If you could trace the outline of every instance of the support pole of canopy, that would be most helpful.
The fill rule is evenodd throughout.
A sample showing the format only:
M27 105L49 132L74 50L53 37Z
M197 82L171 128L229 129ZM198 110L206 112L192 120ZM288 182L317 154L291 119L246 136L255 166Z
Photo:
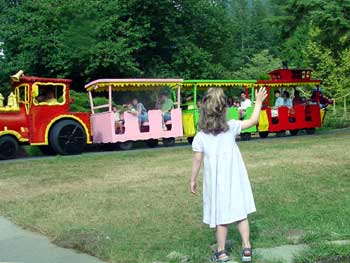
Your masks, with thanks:
M194 106L196 110L197 108L197 83L195 83L194 86L193 96Z
M181 106L181 87L179 84L177 87L177 108L180 108Z
M90 103L91 113L94 114L94 108L93 99L91 91L88 92L89 96Z
M112 87L110 84L108 88L109 90L108 89L109 92L109 112L112 112Z

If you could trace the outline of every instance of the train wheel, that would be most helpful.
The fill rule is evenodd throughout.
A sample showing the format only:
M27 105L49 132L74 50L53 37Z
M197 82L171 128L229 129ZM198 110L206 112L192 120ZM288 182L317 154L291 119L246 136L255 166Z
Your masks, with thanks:
M261 138L267 138L269 133L268 131L263 131L265 132L259 132L260 139Z
M125 142L121 142L119 145L119 146L121 150L131 150L133 147L133 142L131 141L127 141Z
M189 144L192 144L194 137L187 137L187 140Z
M251 139L251 133L242 133L241 132L240 137L242 141L247 141Z
M80 124L75 121L71 120L63 120L54 125L54 126L51 132L50 131L49 141L52 148L56 153L63 155L67 155L80 154L84 149L86 145L86 134L83 128Z
M308 128L307 127L306 132L308 135L312 135L315 134L315 130L316 132L315 128Z
M280 132L276 132L276 136L278 137L282 137L285 136L285 131L278 131Z
M163 138L163 145L166 147L170 147L175 145L175 138Z
M3 160L12 159L16 157L18 149L18 143L16 139L11 136L6 135L1 137L0 138L0 160Z
M47 145L41 145L40 147L39 145L39 150L45 155L47 155L52 156L57 154L53 149L51 146Z
M157 139L150 139L146 141L146 143L150 148L154 148L158 146L159 142Z
M294 130L289 130L290 134L293 136L297 135L299 131L300 130L296 129Z

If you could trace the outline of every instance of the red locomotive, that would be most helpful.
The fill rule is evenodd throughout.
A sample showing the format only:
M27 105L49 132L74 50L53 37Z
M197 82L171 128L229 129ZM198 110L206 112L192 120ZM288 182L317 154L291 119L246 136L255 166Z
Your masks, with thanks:
M69 105L71 102L69 95L69 91L71 80L65 79L44 78L23 76L23 72L21 71L12 77L14 91L10 94L7 101L7 105L4 105L2 95L0 95L0 159L9 159L15 157L19 144L38 145L45 154L57 153L62 154L77 154L81 153L87 143L91 143L90 118L90 113L69 112Z

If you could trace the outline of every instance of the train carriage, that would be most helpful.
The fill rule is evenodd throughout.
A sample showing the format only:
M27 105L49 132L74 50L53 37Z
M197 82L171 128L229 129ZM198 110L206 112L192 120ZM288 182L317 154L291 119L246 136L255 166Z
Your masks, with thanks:
M192 142L193 138L197 131L197 126L199 118L199 111L197 103L197 96L200 91L204 91L212 87L218 87L222 88L226 91L234 89L244 90L247 96L254 103L254 88L256 84L256 80L185 80L183 84L183 90L188 90L192 91L193 95L193 99L191 107L183 110L183 115L184 135L188 140L190 144ZM238 108L234 107L228 108L227 116L228 120L235 119L239 119ZM240 137L244 140L249 140L251 136L251 133L256 132L256 127L252 127L242 131ZM249 119L253 111L253 105L247 108L243 119ZM188 106L187 102L184 106ZM249 90L250 92L250 98L249 95Z
M276 133L278 137L284 135L286 131L289 131L291 135L296 135L301 130L305 130L307 134L313 134L316 128L321 127L325 114L325 110L320 108L320 103L319 99L320 93L320 87L321 81L316 79L312 79L312 69L280 69L269 72L270 80L258 80L256 83L256 88L265 86L268 92L268 96L263 105L258 126L259 134L261 138L266 138L269 133ZM274 91L288 91L293 94L298 88L304 88L311 89L315 92L316 96L313 100L307 99L302 103L288 107L284 106L275 107Z
M134 141L146 141L149 146L153 147L157 145L160 138L165 146L172 146L175 142L175 138L183 136L182 115L180 104L181 97L180 92L183 80L181 79L100 79L88 83L85 87L89 95L90 100L91 112L92 137L93 143L99 144L106 143L118 143L122 149L131 149ZM162 127L164 123L161 110L148 110L148 122L139 123L138 117L127 111L123 113L124 121L121 133L116 133L114 113L112 109L113 100L112 102L113 92L122 91L144 91L156 89L166 87L172 89L175 99L174 108L171 112L171 120L164 122L167 128L165 131ZM108 104L102 105L94 105L93 98L95 94L101 92L108 92ZM103 109L101 113L95 111Z

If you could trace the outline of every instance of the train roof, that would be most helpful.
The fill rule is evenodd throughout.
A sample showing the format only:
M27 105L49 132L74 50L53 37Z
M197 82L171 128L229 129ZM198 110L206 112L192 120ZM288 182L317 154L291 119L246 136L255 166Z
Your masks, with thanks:
M95 80L85 85L85 89L88 91L107 91L110 85L114 91L119 91L140 90L148 90L160 87L165 87L165 86L173 88L177 87L183 83L183 79L161 79L153 78L155 79L137 78L133 79L101 79Z
M307 86L317 86L321 84L321 80L313 79L310 79L306 80L300 80L292 81L294 80L289 81L281 80L259 80L256 82L256 86L278 87L288 87Z
M183 83L183 87L186 88L192 88L196 85L200 90L202 88L217 87L227 88L232 87L251 87L255 85L257 81L255 80L185 80Z
M55 83L70 83L73 81L70 79L52 78L47 78L32 76L24 76L20 77L19 81L12 81L15 83L28 83L41 82L48 83L46 82Z

